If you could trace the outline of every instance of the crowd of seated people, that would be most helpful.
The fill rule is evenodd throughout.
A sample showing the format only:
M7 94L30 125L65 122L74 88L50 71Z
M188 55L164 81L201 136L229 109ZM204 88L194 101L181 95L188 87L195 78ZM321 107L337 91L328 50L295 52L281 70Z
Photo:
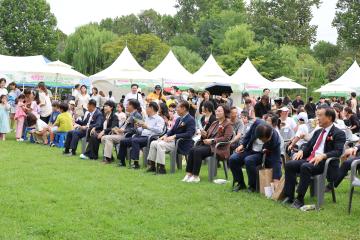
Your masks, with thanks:
M333 161L329 168L327 191L339 186L349 170L360 147L357 143L359 139L357 135L360 129L358 105L354 92L350 100L321 98L316 105L311 96L305 104L300 95L292 102L288 96L283 99L271 98L269 89L264 89L262 97L256 99L244 92L241 108L235 105L235 100L227 93L214 97L207 91L197 93L193 88L183 92L174 86L167 94L158 84L148 96L140 92L138 84L132 84L130 92L117 103L110 92L108 97L96 88L92 88L92 95L88 94L88 87L77 85L71 99L64 101L50 101L52 95L43 83L39 83L37 90L26 89L22 92L16 90L16 84L11 83L11 98L4 94L0 97L4 110L8 103L6 99L13 99L13 116L16 127L16 138L20 143L30 135L34 142L50 146L57 146L58 136L64 134L64 156L77 156L84 160L94 160L101 159L104 164L109 164L118 160L118 166L125 167L129 161L129 168L141 169L140 159L141 153L145 156L146 172L158 174L166 174L166 154L176 152L186 156L186 172L182 181L189 183L200 183L201 168L206 158L216 155L214 161L228 161L233 178L232 192L246 191L255 192L258 184L257 169L264 159L265 168L272 168L272 182L277 183L283 175L285 179L284 193L286 197L283 203L298 209L305 204L304 198L313 176L323 173L326 159L342 157L345 162ZM79 153L79 142L84 149ZM247 181L243 173L243 167L246 171ZM0 132L3 138L8 132Z

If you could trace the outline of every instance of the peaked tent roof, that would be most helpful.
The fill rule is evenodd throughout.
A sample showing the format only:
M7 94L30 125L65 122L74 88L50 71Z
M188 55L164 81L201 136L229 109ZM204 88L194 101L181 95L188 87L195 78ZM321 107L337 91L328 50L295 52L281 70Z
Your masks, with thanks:
M139 64L132 55L129 50L127 45L123 50L118 58L107 68L89 77L91 81L98 81L102 80L106 81L117 80L150 80L151 78L149 72L139 65Z
M360 68L356 60L354 62L346 72L336 80L331 83L331 84L340 85L344 85L349 87L356 88L360 87Z
M188 84L193 84L193 77L191 73L185 69L182 65L178 60L172 51L173 50L170 50L166 57L163 60L151 73L152 77L157 80L161 81L165 84L167 85Z
M41 55L33 56L14 56L0 55L0 72L35 72L38 70L43 68L49 61L48 59Z
M225 73L221 67L218 64L212 54L211 54L207 60L199 70L193 74L194 79L196 82L205 83L215 83L213 82L220 83L229 83L229 75Z
M297 83L293 80L284 76L281 76L281 77L274 79L273 83L272 81L272 86L273 88L282 89L305 89L307 88Z
M232 84L243 85L245 89L246 88L273 88L272 86L272 82L267 79L264 77L259 73L251 62L249 58L246 59L246 60L241 66L230 78L231 85Z

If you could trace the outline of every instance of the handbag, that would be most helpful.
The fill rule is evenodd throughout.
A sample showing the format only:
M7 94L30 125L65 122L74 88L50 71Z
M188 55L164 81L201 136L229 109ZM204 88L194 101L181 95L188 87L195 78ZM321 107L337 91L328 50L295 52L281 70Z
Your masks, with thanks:
M284 189L285 181L285 177L283 176L278 183L274 185L274 193L273 191L272 199L278 201L284 199L285 195L284 197Z
M262 158L262 164L260 168L258 170L258 177L259 189L260 193L264 194L265 196L265 188L267 187L271 187L271 185L273 174L273 169L271 168L265 168L265 163L266 153L264 153Z

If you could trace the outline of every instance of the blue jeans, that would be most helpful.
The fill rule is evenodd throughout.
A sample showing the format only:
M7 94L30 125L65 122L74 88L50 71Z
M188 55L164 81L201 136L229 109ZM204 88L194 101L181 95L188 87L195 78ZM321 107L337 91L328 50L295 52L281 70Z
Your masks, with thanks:
M243 178L242 168L245 164L246 168L248 177L248 186L254 189L256 188L256 166L260 164L261 164L262 157L262 153L251 151L249 151L245 150L244 152L240 153L236 153L236 152L232 154L229 160L229 166L232 172L233 176L233 180L242 186L245 186L244 177Z

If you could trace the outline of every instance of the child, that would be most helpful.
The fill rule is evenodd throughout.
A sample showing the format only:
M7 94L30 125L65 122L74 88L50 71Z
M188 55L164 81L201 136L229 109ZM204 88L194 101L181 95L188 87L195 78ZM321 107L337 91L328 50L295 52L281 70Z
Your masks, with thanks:
M50 128L50 146L55 146L54 142L53 144L54 138L54 136L56 132L67 132L73 130L73 119L71 115L68 111L68 105L64 103L61 103L59 106L60 113L57 118L52 128Z
M25 103L25 95L22 94L18 96L15 102L16 102L16 109L14 118L16 121L16 141L23 141L24 139L22 137L24 122L26 117L25 108L26 108Z
M34 134L35 142L38 143L39 143L38 139L41 138L43 142L44 146L48 144L48 140L47 135L49 126L42 120L33 114L31 113L30 112L27 116L26 121L27 119L27 126L31 127L35 127L35 129L31 130L30 133Z
M5 141L5 138L6 134L10 132L9 119L9 114L10 106L7 101L7 96L5 95L1 95L0 98L0 142L1 140Z
M21 92L17 87L16 83L15 82L11 82L8 87L9 87L10 91L8 95L8 100L10 107L10 114L11 124L10 124L11 129L14 129L15 127L15 122L16 104L16 100L21 93Z

